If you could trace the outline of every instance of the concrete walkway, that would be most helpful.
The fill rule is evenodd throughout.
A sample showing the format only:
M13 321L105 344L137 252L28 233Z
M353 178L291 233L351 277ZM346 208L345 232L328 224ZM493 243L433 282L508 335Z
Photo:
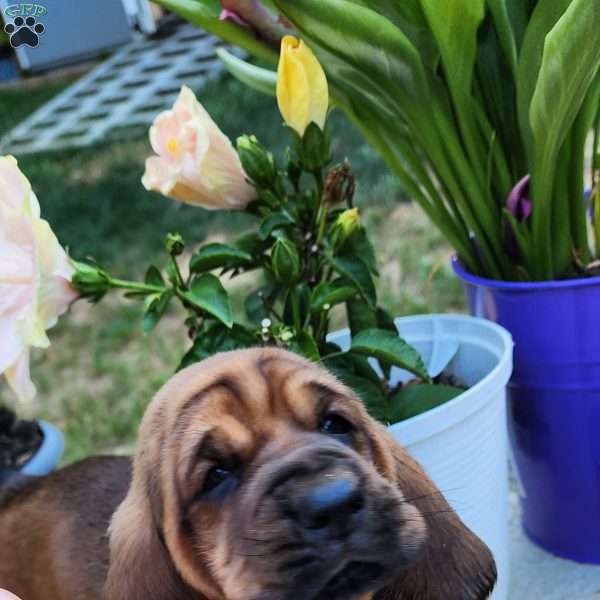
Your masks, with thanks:
M523 533L520 523L520 511L517 493L513 491L510 495L511 515L511 580L509 600L600 600L600 566L583 565L556 557L545 552L528 540Z

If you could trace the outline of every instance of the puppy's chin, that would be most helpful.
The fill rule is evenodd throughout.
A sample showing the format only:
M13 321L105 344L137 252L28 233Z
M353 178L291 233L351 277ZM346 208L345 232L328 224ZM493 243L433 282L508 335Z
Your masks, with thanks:
M282 579L291 587L284 596L285 600L294 600L300 597L309 600L354 600L382 589L398 576L399 571L407 567L417 558L424 536L420 516L415 509L413 522L408 527L405 520L396 517L382 518L373 511L369 516L371 524L357 530L342 544L332 543L321 549L321 554L314 565ZM405 506L403 510L404 514L412 512Z

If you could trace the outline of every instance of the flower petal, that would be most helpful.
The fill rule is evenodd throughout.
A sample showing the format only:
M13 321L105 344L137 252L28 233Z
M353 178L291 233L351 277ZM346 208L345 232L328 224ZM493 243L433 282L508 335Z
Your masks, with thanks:
M152 145L158 156L148 157L142 182L146 189L159 191L165 195L181 202L201 206L208 209L244 209L248 202L255 197L255 190L248 182L237 153L230 141L221 131L188 87L183 86L172 110L160 114L155 120L150 132Z
M278 69L277 95L280 111L286 123L302 136L310 123L314 122L322 129L324 128L329 104L329 91L326 77L322 67L309 47L292 36L286 36L282 39L280 58Z
M9 385L16 394L20 401L27 405L31 403L36 394L36 389L31 379L29 364L29 349L24 349L19 355L15 361L5 372L6 379Z

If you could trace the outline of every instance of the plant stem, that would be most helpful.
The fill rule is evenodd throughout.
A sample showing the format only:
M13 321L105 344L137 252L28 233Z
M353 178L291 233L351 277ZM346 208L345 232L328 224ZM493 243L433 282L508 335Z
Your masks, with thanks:
M317 246L321 246L320 245L323 239L325 233L328 213L326 205L322 204L320 211L318 227L318 231L316 241Z
M165 287L119 279L113 278L111 277L109 281L111 286L115 288L124 289L132 291L147 292L148 294L153 293L163 293L166 289Z
M178 285L185 290L186 286L186 285L182 275L177 261L175 257L176 256L171 255L170 258Z
M290 291L291 296L292 316L293 314L294 327L297 331L301 331L302 327L299 303L298 301L298 297L293 287Z

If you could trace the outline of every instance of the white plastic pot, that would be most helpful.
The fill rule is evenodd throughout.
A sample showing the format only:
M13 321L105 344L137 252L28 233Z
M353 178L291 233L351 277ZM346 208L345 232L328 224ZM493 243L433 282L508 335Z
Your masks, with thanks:
M467 526L485 542L494 554L498 570L498 582L492 600L504 600L508 597L509 571L508 450L506 420L506 386L512 371L512 338L506 330L490 321L462 315L424 315L400 318L395 321L401 336L418 349L426 363L430 364L439 346L450 339L459 340L458 351L446 369L469 387L467 391L444 405L390 427L390 432L420 463ZM349 348L350 336L348 329L331 335L328 339L345 349ZM393 383L410 379L413 375L396 368L392 373Z

